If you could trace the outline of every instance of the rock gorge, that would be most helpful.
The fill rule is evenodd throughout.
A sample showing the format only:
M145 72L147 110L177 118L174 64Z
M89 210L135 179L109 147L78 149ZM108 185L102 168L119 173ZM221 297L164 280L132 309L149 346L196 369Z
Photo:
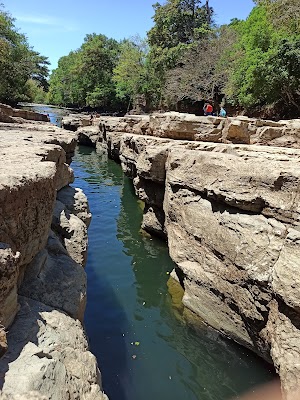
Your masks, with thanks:
M79 143L95 147L100 151L107 151L109 157L121 163L124 173L132 178L137 196L145 202L143 229L166 239L171 257L176 266L171 276L180 282L184 289L183 303L207 323L224 334L254 351L265 359L272 362L280 376L285 399L292 399L298 392L300 384L300 319L299 306L300 300L299 255L300 232L299 221L300 147L300 121L296 120L278 122L252 119L245 117L230 118L204 117L174 113L138 116L85 118L72 127L72 117L68 118L65 128L76 130Z
M0 106L0 147L1 151L0 194L0 377L1 399L107 399L101 387L101 377L95 358L89 350L82 323L86 300L86 275L84 269L87 245L87 227L91 218L86 197L81 190L71 187L73 175L70 165L76 142L96 148L121 164L124 173L132 178L136 194L145 204L142 228L168 241L170 255L176 266L171 275L184 287L183 304L214 328L272 362L280 376L285 399L291 400L299 388L300 372L299 276L298 269L300 235L299 230L300 125L299 120L272 122L241 117L233 118L201 117L185 114L171 113L136 116L91 118L87 116L70 116L63 121L65 128L75 132L68 132L47 123L48 117Z
M73 173L69 165L76 145L76 136L46 122L49 117L27 111L17 110L0 104L0 289L0 399L7 399L90 399L107 399L101 388L101 376L94 355L89 351L87 339L82 324L86 301L86 274L84 270L87 245L87 228L91 218L86 197L81 189L72 188L69 184L73 182Z

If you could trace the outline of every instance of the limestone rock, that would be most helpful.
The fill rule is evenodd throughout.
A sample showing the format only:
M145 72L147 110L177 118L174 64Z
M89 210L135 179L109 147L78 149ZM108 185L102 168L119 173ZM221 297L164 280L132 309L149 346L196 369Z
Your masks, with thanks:
M291 316L285 315L286 309L278 306L277 302L274 299L270 304L270 310L266 327L264 330L265 337L271 346L271 353L274 364L281 378L281 382L283 391L283 400L294 400L299 399L300 395L300 342L299 317L295 313Z
M146 204L158 207L162 209L164 197L165 190L164 185L155 181L148 179L143 178L138 175L133 181L134 186L136 194L140 200L144 201Z
M38 130L36 125L32 131L16 125L0 124L0 241L9 244L14 252L19 251L21 254L20 265L29 263L35 255L45 246L51 222L53 206L57 190L73 181L73 174L66 162L66 154L61 146L46 143L48 141L59 140L60 134L62 142L67 142L66 135L62 130L48 131L47 128Z
M83 191L79 188L75 188L68 186L64 187L64 188L57 192L57 199L65 205L69 212L73 214L82 220L88 227L90 223L92 215L91 215L87 198Z
M293 309L299 309L300 303L299 289L300 287L299 266L300 248L300 234L299 230L289 228L285 238L285 241L281 248L281 250L274 265L272 275L272 285L274 292L279 294L286 304Z
M228 141L234 143L242 143L249 144L250 142L250 132L248 128L248 123L244 121L231 119L226 125L222 135L223 135L223 140Z
M107 132L106 135L107 149L108 157L118 162L119 162L120 158L119 159L120 153L120 143L122 135L122 133L116 132Z
M47 115L27 110L21 109L15 109L9 106L4 104L0 104L0 121L3 122L7 122L12 123L24 120L29 120L38 121L49 122L49 118Z
M35 391L30 391L32 392L28 392L21 395L12 395L14 394L7 395L0 392L0 400L49 400L49 397L45 396L42 395Z
M49 236L46 248L38 253L27 267L25 273L23 282L19 290L19 294L41 302L57 309L64 311L74 318L82 321L86 304L86 275L82 267L71 258L54 233L52 232Z
M67 130L75 132L81 125L82 127L81 120L86 119L86 115L80 114L69 114L68 116L64 116L62 119L62 127Z
M185 114L174 112L168 112L170 113L156 114L151 114L149 126L150 134L160 137L183 140L197 140L213 142L217 141L221 138L224 119L214 117L210 118L204 117L198 117L192 114Z
M18 310L17 295L17 284L19 272L19 265L20 253L14 254L10 247L4 243L0 243L0 322L1 326L6 328L10 326ZM3 348L5 347L5 336L3 328L0 331L0 355L1 353L1 347ZM1 341L4 344L1 346Z
M204 142L245 143L262 144L283 147L289 147L300 148L300 125L299 120L281 121L276 122L274 121L263 120L241 116L224 118L212 116L204 117L194 115L175 112L168 112L166 113L156 113L148 115L126 115L123 117L116 117L102 116L97 119L93 119L91 124L88 120L88 125L94 125L82 129L80 136L83 144L86 140L89 145L95 146L98 141L106 140L107 133L126 133L138 135L145 135L180 140L200 141ZM83 124L87 117L78 115L69 118L76 120L73 130L77 130L78 127ZM100 131L97 138L98 125Z
M88 350L88 345L81 324L63 313L36 301L20 297L21 309L8 335L9 349L5 357L0 360L0 382L5 372L5 380L2 384L3 394L9 396L24 395L29 392L36 391L53 400L68 400L72 398L83 398L89 400L102 400L107 399L101 389L101 380L95 357Z
M61 202L58 199L55 204L52 221L52 228L60 237L68 253L74 261L83 266L85 266L87 254L88 239L87 234L87 227L85 223L79 218L75 215L69 212L66 206Z
M100 128L103 133L109 132L123 132L132 133L140 135L145 135L149 134L149 115L127 115L123 117L100 117Z
M77 130L78 139L78 143L83 145L92 147L96 147L97 143L97 142L101 141L102 137L99 127L100 126L87 126L83 127L79 127Z
M300 235L299 230L300 217L298 207L300 175L300 158L299 150L239 145L205 145L199 144L185 150L175 146L169 151L166 167L166 188L164 200L165 224L170 254L178 267L177 274L185 289L183 303L212 326L261 355L269 361L271 356L278 369L287 398L291 398L299 383L298 358L300 347L297 343L299 332L299 288L298 269ZM273 309L280 309L277 315Z
M209 198L243 210L262 214L268 217L273 217L282 222L289 222L298 221L300 211L297 200L299 195L297 190L300 178L300 150L284 150L270 149L259 147L231 147L232 153L225 152L221 154L215 151L201 151L203 147L199 146L198 151L180 150L170 150L167 169L169 178L175 184L189 186L192 190L197 191ZM296 157L292 158L293 153Z
M147 205L144 211L142 225L142 229L150 233L160 237L163 239L166 239L166 236L164 228L165 217L164 213L160 207L151 206Z

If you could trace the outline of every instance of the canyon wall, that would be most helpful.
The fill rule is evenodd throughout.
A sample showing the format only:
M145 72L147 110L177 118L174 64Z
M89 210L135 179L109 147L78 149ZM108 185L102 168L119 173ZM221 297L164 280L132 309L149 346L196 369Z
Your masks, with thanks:
M285 399L292 399L295 394L299 397L300 377L300 276L299 272L300 242L299 208L300 184L300 120L274 122L245 118L196 117L192 115L173 113L145 116L130 116L121 118L107 117L93 120L93 126L81 126L77 131L78 139L82 144L95 146L99 151L106 151L111 158L121 163L124 173L132 178L137 196L145 202L143 229L167 239L170 254L176 266L171 276L180 282L184 289L183 303L210 325L229 337L251 349L267 360L273 362L280 376Z
M82 324L86 302L86 274L84 270L87 246L87 228L91 218L86 197L81 190L68 185L74 181L73 172L69 165L76 146L76 138L73 133L69 133L50 124L29 121L27 112L18 117L8 116L9 122L0 122L0 325L0 399L53 399L57 400L82 399L99 400L107 398L102 391L100 374L95 357L89 350L87 340ZM0 110L6 108L6 114L0 111L0 119L11 112L10 108L0 107ZM34 117L31 113L29 119Z

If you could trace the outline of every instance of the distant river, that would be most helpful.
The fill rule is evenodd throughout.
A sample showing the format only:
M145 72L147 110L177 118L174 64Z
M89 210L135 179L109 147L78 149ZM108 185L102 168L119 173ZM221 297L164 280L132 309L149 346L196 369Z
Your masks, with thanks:
M50 105L28 104L25 103L20 105L22 109L26 109L45 114L49 114L48 115L50 119L50 122L60 127L61 127L61 123L63 116L67 115L71 113L75 113L76 111L64 108L60 108L55 106Z
M78 147L72 166L76 178L73 186L81 187L88 197L93 218L89 231L89 249L86 270L88 277L88 300L85 318L85 326L90 342L91 351L96 355L102 374L104 390L112 400L228 400L257 385L272 379L273 375L268 365L250 352L219 334L188 313L188 320L193 320L193 324L187 323L186 313L180 301L181 290L168 276L174 266L165 243L140 231L142 216L142 203L136 198L131 181L123 174L120 166L94 150L86 147ZM62 111L51 108L51 117L59 121ZM50 113L47 108L39 107L40 111Z

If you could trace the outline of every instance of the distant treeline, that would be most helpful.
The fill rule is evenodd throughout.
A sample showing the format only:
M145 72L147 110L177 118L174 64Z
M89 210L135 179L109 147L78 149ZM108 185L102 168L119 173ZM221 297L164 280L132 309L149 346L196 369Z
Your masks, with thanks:
M133 108L144 111L150 111L159 109L196 111L205 100L212 100L216 106L224 103L228 109L243 111L251 115L262 115L270 117L286 117L299 116L300 104L300 0L258 0L245 22L234 18L229 25L216 26L214 22L214 12L208 1L190 0L167 0L163 5L158 3L154 5L153 28L148 32L146 40L136 37L118 42L101 34L88 34L80 48L61 58L56 69L51 74L48 88L45 79L47 71L47 60L29 48L25 38L17 32L9 15L1 10L0 41L0 101L12 102L27 99L71 107L96 109L100 111L126 111Z

